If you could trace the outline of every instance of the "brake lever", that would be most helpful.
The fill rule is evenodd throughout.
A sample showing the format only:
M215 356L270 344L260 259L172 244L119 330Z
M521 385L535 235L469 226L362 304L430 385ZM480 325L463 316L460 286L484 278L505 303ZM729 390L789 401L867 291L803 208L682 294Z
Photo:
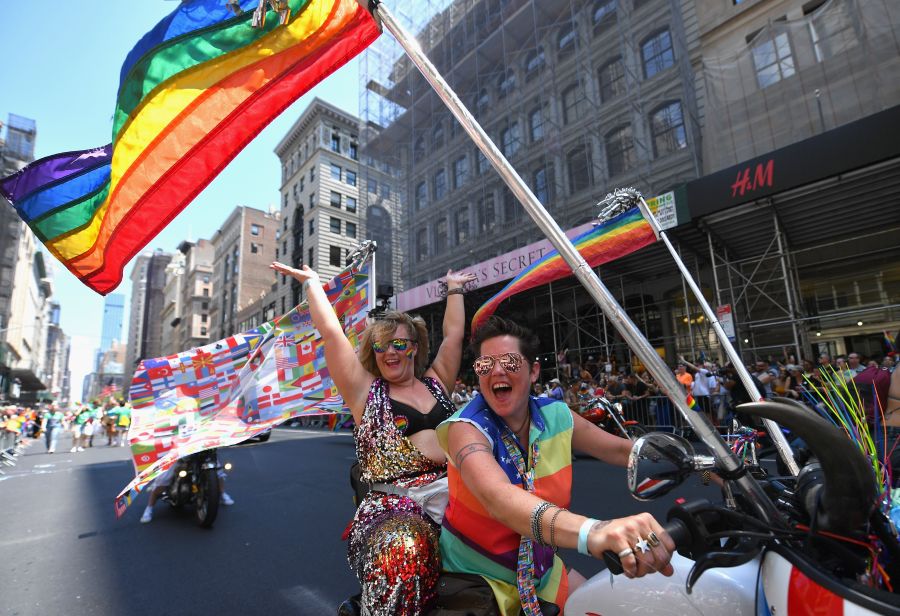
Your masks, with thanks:
M743 565L755 558L760 552L759 541L746 541L753 547L745 551L731 551L709 552L702 555L697 559L688 576L685 586L687 594L691 594L694 586L701 576L708 570L713 568L732 567Z

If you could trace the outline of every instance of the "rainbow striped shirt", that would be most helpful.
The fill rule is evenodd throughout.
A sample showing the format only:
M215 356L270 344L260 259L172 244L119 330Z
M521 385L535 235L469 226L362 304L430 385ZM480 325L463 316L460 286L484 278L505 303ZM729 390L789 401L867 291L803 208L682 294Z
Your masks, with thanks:
M440 543L443 567L446 571L481 575L491 586L503 615L517 615L521 609L516 584L517 554L521 536L494 519L468 489L451 460L448 471L450 497L443 522ZM571 451L573 420L568 406L558 400L547 398L530 398L531 425L529 437L531 442L537 440L540 453L535 472L535 495L566 509L570 506L572 480ZM495 458L513 485L523 485L517 469L507 454L500 435L500 419L487 405L481 394L436 428L440 446L447 452L449 427L455 422L467 422L478 428L491 444ZM564 604L568 589L565 569L562 562L549 547L534 544L536 587L540 598L560 605Z

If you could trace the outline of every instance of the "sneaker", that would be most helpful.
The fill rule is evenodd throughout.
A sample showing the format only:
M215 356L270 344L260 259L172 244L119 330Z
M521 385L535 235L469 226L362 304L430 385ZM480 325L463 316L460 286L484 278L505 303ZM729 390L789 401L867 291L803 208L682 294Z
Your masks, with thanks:
M77 447L74 447L70 449L70 452L74 452L73 453L77 451Z
M78 447L77 450L79 452L83 452L84 450L84 448L82 447Z
M227 493L223 492L221 495L220 500L221 503L227 506L233 505L235 502Z
M140 522L145 524L151 522L153 515L153 510L147 506L144 511L140 519Z

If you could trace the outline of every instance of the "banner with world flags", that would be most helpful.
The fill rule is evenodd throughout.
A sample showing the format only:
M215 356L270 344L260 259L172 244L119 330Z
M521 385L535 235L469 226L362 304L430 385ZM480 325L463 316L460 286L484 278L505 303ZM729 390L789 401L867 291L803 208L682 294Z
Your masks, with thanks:
M143 360L134 375L130 389L133 416L129 435L136 477L115 499L116 516L120 518L133 500L148 483L182 457L204 450L239 443L292 417L347 413L325 363L322 339L312 323L305 301L283 316L244 333L170 356ZM323 286L350 342L356 347L371 307L370 290L371 250L361 250L353 264Z

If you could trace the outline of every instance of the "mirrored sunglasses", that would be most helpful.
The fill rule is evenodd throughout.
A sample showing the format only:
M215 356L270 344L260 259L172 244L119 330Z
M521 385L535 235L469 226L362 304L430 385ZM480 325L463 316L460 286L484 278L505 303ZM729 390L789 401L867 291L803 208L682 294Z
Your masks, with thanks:
M477 358L473 364L473 369L478 376L486 376L490 373L494 366L495 360L507 372L516 372L520 369L524 362L524 358L520 353L511 352L495 356L489 355L484 355Z
M383 343L377 341L373 341L372 346L373 350L377 353L383 353L387 351L389 346L392 346L395 351L400 352L406 351L415 341L403 338L396 338Z

